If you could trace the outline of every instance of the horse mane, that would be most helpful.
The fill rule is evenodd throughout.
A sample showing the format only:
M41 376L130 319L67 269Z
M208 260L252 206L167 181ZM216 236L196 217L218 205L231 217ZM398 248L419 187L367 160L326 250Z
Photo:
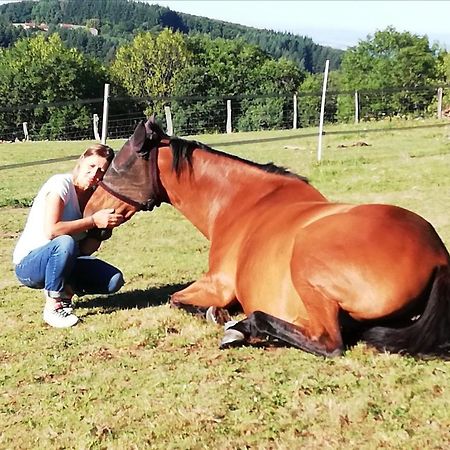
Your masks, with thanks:
M203 143L193 140L188 140L173 136L168 136L156 122L153 115L147 123L146 127L150 132L149 140L153 142L157 141L156 145L163 139L168 139L173 156L172 168L179 177L186 165L192 170L192 155L195 149L201 149L211 153L255 167L265 172L293 178L310 184L308 178L294 173L283 167L278 166L271 162L263 164L255 162L230 154L214 149ZM150 148L154 148L153 144Z

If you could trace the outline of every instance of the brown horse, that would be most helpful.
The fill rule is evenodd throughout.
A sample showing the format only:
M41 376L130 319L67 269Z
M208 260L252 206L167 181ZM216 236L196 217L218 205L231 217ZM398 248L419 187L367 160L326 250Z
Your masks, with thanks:
M163 202L171 203L210 240L209 271L200 279L172 296L170 304L225 308L238 301L247 317L226 330L222 346L240 344L256 338L272 339L276 342L293 346L318 355L334 356L341 354L350 337L365 341L378 349L414 355L449 356L450 330L450 282L449 253L433 227L419 215L399 207L379 204L363 205L331 203L303 178L271 164L262 165L214 150L200 143L167 136L151 119L146 123L141 122L116 157L86 208L86 216L103 207L111 207L129 217L138 210L149 210Z

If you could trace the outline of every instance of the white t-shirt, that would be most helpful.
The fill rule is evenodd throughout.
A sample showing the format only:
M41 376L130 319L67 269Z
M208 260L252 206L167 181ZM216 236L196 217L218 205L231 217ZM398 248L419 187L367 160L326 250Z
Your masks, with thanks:
M13 263L17 264L27 255L33 250L46 244L50 241L44 231L44 223L46 204L46 198L49 193L57 193L64 202L64 206L61 221L70 221L78 219L82 217L78 200L72 178L72 173L54 175L42 186L34 200L24 229L16 245L13 255ZM76 240L80 240L87 234L83 232L72 236Z

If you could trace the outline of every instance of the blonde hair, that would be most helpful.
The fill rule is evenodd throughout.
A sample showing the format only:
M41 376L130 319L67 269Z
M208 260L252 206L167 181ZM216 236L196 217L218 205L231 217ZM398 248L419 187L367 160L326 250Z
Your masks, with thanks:
M86 149L80 157L80 158L84 158L90 156L95 155L103 157L110 163L114 157L114 153L113 149L106 145L100 144L94 144Z
M87 157L94 155L99 156L105 158L108 162L108 166L114 158L114 150L110 147L106 145L100 144L94 144L86 149L81 155L78 160L73 172L74 175L77 175L79 171L79 167L82 160Z

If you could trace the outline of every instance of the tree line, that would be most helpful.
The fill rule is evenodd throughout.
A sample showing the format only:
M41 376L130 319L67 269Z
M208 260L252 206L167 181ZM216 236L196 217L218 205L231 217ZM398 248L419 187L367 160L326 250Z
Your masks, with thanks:
M315 44L310 38L291 34L258 29L177 12L161 6L145 4L137 1L119 0L41 0L37 2L27 1L0 6L0 41L3 47L13 44L16 38L10 23L20 23L32 21L39 23L44 22L50 26L50 31L58 31L56 25L63 23L69 23L94 27L99 30L99 39L77 32L72 34L60 33L64 42L79 49L83 53L100 59L104 62L111 61L117 47L141 32L157 32L167 28L186 34L205 34L212 38L236 39L240 38L248 43L257 45L277 60L281 55L292 60L307 71L312 73L322 70L326 59L330 60L331 68L338 68L343 51Z
M21 21L30 18L55 21L48 32L34 32L23 35L21 29L15 29L18 37L0 50L0 133L25 121L42 138L57 138L69 128L89 129L94 107L85 100L101 97L104 83L111 83L111 95L122 100L111 104L111 114L120 114L129 111L162 112L165 105L170 104L181 128L189 128L189 122L200 107L210 112L197 127L206 131L218 131L212 124L223 122L225 98L239 98L238 109L234 111L234 130L249 130L275 128L288 121L285 116L290 113L293 93L303 94L299 116L299 126L308 126L316 122L320 105L320 95L324 75L306 69L305 65L285 56L275 57L260 46L241 38L229 39L202 33L184 33L187 20L178 23L178 27L162 27L151 14L144 14L149 5L124 1L86 0L82 3L72 1L42 0L20 10L10 3L2 12L2 20ZM422 115L435 107L435 86L447 84L450 76L450 55L438 46L429 44L429 38L389 28L377 32L343 54L339 67L330 72L328 90L340 95L328 95L326 109L327 121L348 121L354 118L354 91L358 90L363 100L360 115L363 119L380 118L385 114L409 117L419 111ZM112 28L111 21L117 17L115 25L123 28L123 35L115 34L115 42L109 62L95 55L102 53L107 37L90 35L84 30L58 30L56 21L85 21L85 25ZM179 17L178 13L156 6L160 16ZM80 50L74 41L82 38L91 49L88 53ZM103 2L104 9L101 20L96 16L97 6ZM203 103L192 101L204 97ZM130 9L119 8L126 3Z

